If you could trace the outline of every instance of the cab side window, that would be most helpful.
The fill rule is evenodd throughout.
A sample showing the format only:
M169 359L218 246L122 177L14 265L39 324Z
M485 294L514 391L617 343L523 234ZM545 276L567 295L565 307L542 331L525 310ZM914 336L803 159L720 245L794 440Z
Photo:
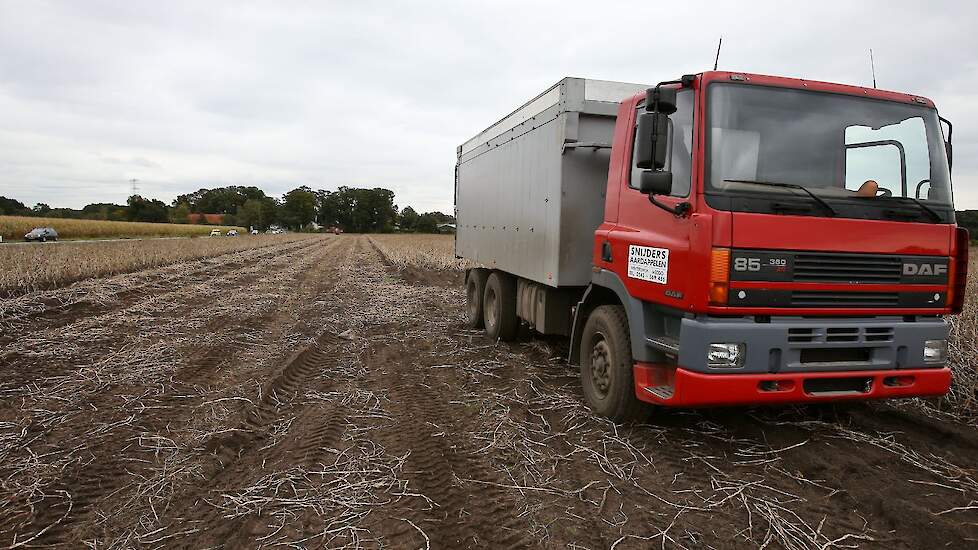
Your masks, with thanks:
M670 116L669 135L669 148L667 152L665 169L673 173L671 196L684 197L689 195L691 183L691 159L693 128L693 90L683 90L677 93L677 111ZM636 167L635 144L633 139L633 146L629 187L637 188L640 175L643 170ZM644 112L644 103L637 108Z

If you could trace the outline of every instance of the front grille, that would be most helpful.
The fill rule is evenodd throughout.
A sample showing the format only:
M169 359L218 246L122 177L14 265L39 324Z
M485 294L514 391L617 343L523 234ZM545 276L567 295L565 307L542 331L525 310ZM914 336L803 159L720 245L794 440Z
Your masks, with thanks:
M902 259L898 256L802 253L798 252L794 260L794 280L801 282L843 282L888 284L901 282L902 273Z
M894 337L894 328L890 326L856 326L852 327L822 326L810 326L806 327L792 327L788 329L787 339L790 344L813 344L846 342L859 343L869 343L892 342Z
M899 293L893 292L846 292L824 291L791 291L790 305L796 307L896 307L900 305Z

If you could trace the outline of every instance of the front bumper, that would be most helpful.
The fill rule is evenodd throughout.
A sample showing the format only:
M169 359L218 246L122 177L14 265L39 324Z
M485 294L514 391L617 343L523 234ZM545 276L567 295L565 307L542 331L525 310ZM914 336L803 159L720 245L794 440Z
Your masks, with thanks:
M807 403L847 400L887 399L944 395L950 389L951 371L948 367L921 369L899 369L864 371L748 374L705 374L671 366L637 362L634 367L635 392L638 399L652 404L682 407Z
M945 365L924 363L923 353L926 340L943 340L948 338L948 326L942 318L918 316L836 317L798 317L789 316L765 318L763 322L754 317L737 317L731 318L700 316L680 320L678 365L689 371L707 374L733 374L804 373L838 371L881 371L893 369L918 369L939 368ZM742 366L736 368L710 367L707 362L707 351L711 343L743 343L747 354Z

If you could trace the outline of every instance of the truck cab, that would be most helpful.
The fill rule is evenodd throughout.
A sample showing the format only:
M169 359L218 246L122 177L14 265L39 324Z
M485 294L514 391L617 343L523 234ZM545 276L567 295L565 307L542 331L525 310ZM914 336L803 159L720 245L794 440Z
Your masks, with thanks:
M589 282L583 287L539 284L494 265L472 271L485 313L488 275L511 276L512 299L505 283L495 282L495 315L533 323L537 316L531 302L569 305L570 363L580 365L585 397L595 411L617 419L642 413L641 403L684 407L928 396L947 393L951 381L944 316L962 311L969 239L966 231L955 226L950 175L951 127L927 97L791 78L713 71L665 82L620 100L611 139L601 221L593 231Z
M683 406L944 394L948 389L947 328L941 316L961 311L969 236L954 224L948 152L939 116L931 100L917 96L811 81L737 73L707 72L672 83L665 114L652 112L651 93L635 95L620 104L612 151L604 221L595 231L594 260L596 284L615 291L628 313L637 397L648 402ZM657 115L668 125L658 168L638 141L653 138L640 120Z

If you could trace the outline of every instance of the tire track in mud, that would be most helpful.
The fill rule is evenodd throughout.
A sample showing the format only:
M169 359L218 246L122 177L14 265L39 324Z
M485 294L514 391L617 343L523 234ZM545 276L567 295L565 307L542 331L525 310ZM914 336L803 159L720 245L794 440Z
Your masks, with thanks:
M102 429L102 438L93 444L89 441L82 453L86 458L73 459L60 477L45 490L50 494L67 496L63 502L42 501L34 507L36 512L24 531L37 532L50 525L54 525L38 537L36 543L47 545L72 545L83 540L104 540L108 535L100 525L103 521L103 502L129 486L153 468L155 458L149 450L138 448L144 436L151 434L167 434L171 423L183 422L194 412L191 403L179 396L178 402L165 404L169 396L161 395L158 399L150 398L151 411L142 415L131 412L129 417L121 421L118 397L133 392L133 388L110 389L92 395L90 419L78 426L64 425L45 437L52 440L47 446L54 450L76 440L85 440L86 434L77 432L95 426L96 430ZM215 367L232 362L235 349L213 347L202 351L192 363L176 373L191 377L183 382L193 382L206 379ZM336 245L322 247L317 257L328 255ZM293 255L309 247L295 247ZM228 328L243 327L246 323L242 322ZM288 266L289 259L281 263Z
M318 337L283 362L284 366L263 384L259 399L243 413L240 421L228 434L216 436L205 442L205 450L214 457L206 465L202 479L175 497L173 510L160 523L164 527L178 523L181 517L193 517L200 530L190 539L178 541L177 546L192 548L199 546L202 540L222 544L232 540L245 544L266 530L257 517L250 517L225 520L216 500L223 491L232 491L253 483L256 477L277 467L312 466L329 460L331 448L335 447L342 436L346 417L341 409L331 404L310 405L301 400L306 389L315 388L322 391L333 389L340 381L330 379L328 374L352 343L330 331L323 331ZM341 266L350 260L351 245L347 240L341 250L332 249L327 273L316 276L306 273L297 278L296 284L318 295L332 292L341 282ZM335 259L336 254L342 254L343 258Z
M390 397L390 414L399 420L396 425L380 431L379 440L393 454L407 456L404 472L407 478L407 491L424 495L409 502L400 502L379 528L393 548L415 548L430 543L432 548L494 548L517 549L531 547L525 538L527 527L516 500L499 487L507 484L482 455L476 454L474 443L464 440L470 427L456 424L465 415L455 416L444 394L436 390L418 373L425 368L411 362L420 351L400 344L373 349L368 364L372 384L384 384ZM427 540L407 520L411 521L427 535Z
M169 285L156 294L147 293L133 303L116 303L99 314L81 315L72 322L60 326L41 328L25 339L25 345L33 346L35 341L45 343L45 351L61 334L76 333L85 334L88 327L100 328L117 327L110 333L101 335L98 342L83 342L91 346L97 345L102 356L112 351L114 347L129 345L132 329L118 315L128 312L149 312L153 320L197 315L232 292L244 289L255 284L254 274L264 275L273 270L288 266L293 262L292 257L316 247L324 254L336 246L334 241L318 241L306 240L286 250L284 254L274 251L260 257L270 261L266 264L252 263L249 268L235 271L220 279L219 287L214 277L205 280L189 294L179 285ZM18 359L9 357L2 362L7 365L8 382L18 382L17 375L23 377L24 384L37 377L37 356L27 355ZM50 375L77 368L64 360L68 358L61 355L56 362L48 362L46 374ZM246 319L237 319L229 323L233 328L243 326L250 321ZM226 270L225 264L210 266L210 270ZM27 367L26 372L20 372L19 367ZM82 354L88 360L94 356ZM16 347L12 353L19 354ZM147 332L141 328L137 332Z

